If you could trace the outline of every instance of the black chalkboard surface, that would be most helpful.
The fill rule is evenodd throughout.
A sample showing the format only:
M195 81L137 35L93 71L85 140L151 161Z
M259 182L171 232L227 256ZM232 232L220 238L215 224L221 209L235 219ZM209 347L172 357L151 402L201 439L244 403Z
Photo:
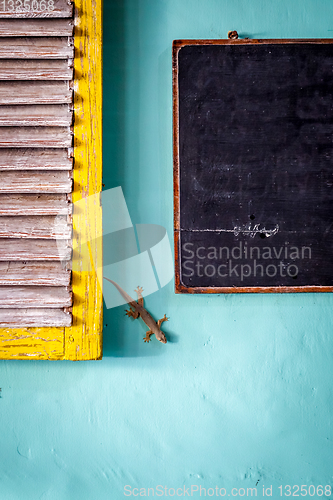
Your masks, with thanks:
M182 293L333 291L333 46L331 40L241 40L229 41L180 40L173 43L175 251L176 291Z

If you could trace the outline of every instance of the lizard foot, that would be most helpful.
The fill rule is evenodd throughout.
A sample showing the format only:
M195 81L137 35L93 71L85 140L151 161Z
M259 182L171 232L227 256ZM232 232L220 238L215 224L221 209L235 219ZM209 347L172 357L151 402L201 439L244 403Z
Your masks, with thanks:
M152 333L150 330L146 332L146 336L144 337L143 338L144 342L145 342L149 343L151 340L151 335L153 335L153 331Z
M142 295L143 289L142 287L138 286L135 290L136 294L137 293L138 299L138 303L142 308L144 305L144 300Z
M130 317L134 317L132 318L137 319L139 317L139 313L136 311L134 311L131 309L127 310L125 310L127 316Z
M168 321L169 317L168 319L165 314L164 317L157 322L158 328L160 328L163 322Z

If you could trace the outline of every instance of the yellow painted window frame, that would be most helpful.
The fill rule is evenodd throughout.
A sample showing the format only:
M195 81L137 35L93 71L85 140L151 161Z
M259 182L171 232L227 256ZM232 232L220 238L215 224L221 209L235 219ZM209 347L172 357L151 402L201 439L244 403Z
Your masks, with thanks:
M72 273L73 305L73 323L71 327L29 328L0 328L0 359L89 360L102 358L102 281L95 271L102 273L102 211L98 194L102 188L102 0L74 0L74 42L75 48L74 71L74 151L73 191L72 196L74 206L73 219L73 269ZM75 211L75 204L93 195L89 203L79 203L80 209Z

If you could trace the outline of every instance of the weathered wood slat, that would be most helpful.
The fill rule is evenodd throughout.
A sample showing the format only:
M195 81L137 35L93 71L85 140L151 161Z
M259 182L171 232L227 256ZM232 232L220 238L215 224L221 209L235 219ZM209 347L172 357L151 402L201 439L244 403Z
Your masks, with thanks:
M34 105L30 106L24 105L2 106L0 109L0 126L71 126L73 115L69 105L64 105Z
M70 313L66 313L63 309L54 309L42 308L36 309L32 308L12 309L0 309L0 327L16 328L25 327L67 327L72 325L72 316ZM42 336L34 334L23 338L16 335L13 336L12 343L8 342L8 334L5 339L2 339L0 334L0 352L3 352L6 346L10 343L9 348L23 343L22 351L27 352L26 344L28 341L29 347L34 348L36 343L41 345L42 350L45 342Z
M70 215L72 212L72 205L66 194L50 194L46 195L30 194L25 195L17 194L2 194L0 197L0 216L18 216L23 215L27 216L46 215ZM1 178L1 172L0 174L0 180Z
M54 0L53 3L48 0L43 1L39 0L26 0L26 5L31 6L28 11L28 7L24 7L24 2L6 0L1 2L0 7L0 18L55 18L59 17L64 18L73 16L73 6L69 0Z
M46 172L36 171L18 171L12 172L2 172L0 178L1 179L0 186L0 193L62 193L70 193L72 189L72 180L68 171L50 171Z
M2 148L0 151L0 171L3 170L71 170L73 167L73 158L70 157L68 149L45 149L37 148L39 149L27 148L28 149L20 148Z
M0 308L30 308L28 307L39 308L47 307L49 308L70 307L72 304L72 294L69 287L50 287L28 286L0 286Z
M22 0L0 2L0 47L0 309L0 326L9 328L55 326L71 326L72 316L68 311L72 304L72 292L70 288L72 247L72 227L69 216L71 212L70 194L72 190L72 148L73 92L72 88L74 51L73 34L73 20L65 17L72 17L72 6L70 0L24 0L25 5L44 12L8 12L11 5L18 6ZM50 16L59 19L38 19ZM49 11L45 11L45 6L50 7Z
M73 41L71 37L18 37L14 38L8 37L0 37L0 59L59 59L74 58L74 52Z
M65 268L63 264L59 262L31 262L0 262L0 285L10 285L61 286L69 286L70 284L71 274L70 269Z
M34 148L38 147L63 148L72 146L72 137L73 135L70 127L0 127L0 147L28 147L29 145ZM0 115L1 113L1 106L0 108Z
M30 81L15 81L11 82L7 81L0 81L0 105L25 104L70 104L72 101L73 91L70 89L68 81L61 81L45 82L38 81L34 82Z
M54 60L30 60L14 59L8 60L0 59L0 80L60 80L73 80L73 74L72 59Z
M13 36L15 37L30 36L34 37L39 36L72 36L73 32L73 19L29 19L31 20L23 19L2 19L0 23L0 37L8 37Z
M0 238L32 238L39 239L43 238L50 239L71 239L71 225L68 224L66 216L46 216L29 216L7 217L4 216L0 217Z
M0 261L27 261L31 260L42 261L46 260L49 261L66 261L71 259L72 251L70 247L70 241L66 240L40 240L18 239L0 239Z

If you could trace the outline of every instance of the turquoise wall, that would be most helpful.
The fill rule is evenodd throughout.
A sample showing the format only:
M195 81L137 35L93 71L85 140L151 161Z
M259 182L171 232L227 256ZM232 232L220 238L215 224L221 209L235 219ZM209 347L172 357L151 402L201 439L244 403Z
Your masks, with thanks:
M281 498L278 485L327 485L333 482L332 429L333 340L332 336L333 304L332 294L196 296L175 296L172 283L146 299L147 308L157 317L170 316L165 328L170 342L165 346L153 340L149 345L143 343L144 326L123 316L125 307L107 310L104 319L104 359L98 363L0 361L1 462L0 473L0 500L119 500L124 498L124 485L139 488L162 486L177 488L194 486L226 488L226 497L233 489L258 487L258 497L262 498L262 487L273 486L273 499ZM235 29L243 36L266 38L331 37L333 33L333 0L104 0L104 181L106 188L122 186L133 222L162 224L172 240L172 140L171 45L175 38L226 38L228 30Z

